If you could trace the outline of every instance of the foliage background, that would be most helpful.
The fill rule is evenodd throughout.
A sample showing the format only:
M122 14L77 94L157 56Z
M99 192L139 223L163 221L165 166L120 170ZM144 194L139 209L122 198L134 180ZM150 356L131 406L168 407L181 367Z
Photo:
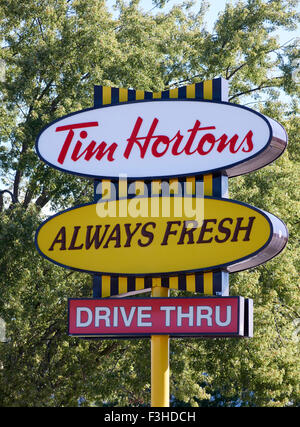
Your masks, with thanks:
M280 28L294 30L299 19L296 0L242 0L228 4L218 17L212 32L207 29L205 21L207 3L199 0L193 8L188 1L165 12L161 7L165 1L155 0L153 11L143 12L138 1L116 1L116 13L111 15L104 0L0 0L0 159L2 192L0 198L0 314L6 325L6 342L0 342L0 406L141 406L150 404L150 340L82 340L67 336L67 298L72 297L91 297L90 275L65 270L41 258L34 246L34 232L50 209L56 211L90 201L92 197L91 181L61 173L41 163L34 150L35 139L42 127L62 115L91 106L94 84L158 91L221 76L229 80L231 102L246 104L281 122L289 134L289 146L282 157L263 169L230 180L230 196L271 212L285 221L290 233L289 243L283 253L266 264L245 272L232 274L230 278L230 294L254 298L254 321L255 335L253 339L171 339L171 393L173 406L300 406L299 338L297 332L300 305L299 288L299 227L300 221L299 180L299 75L297 71L300 44L294 39L281 46L274 33Z

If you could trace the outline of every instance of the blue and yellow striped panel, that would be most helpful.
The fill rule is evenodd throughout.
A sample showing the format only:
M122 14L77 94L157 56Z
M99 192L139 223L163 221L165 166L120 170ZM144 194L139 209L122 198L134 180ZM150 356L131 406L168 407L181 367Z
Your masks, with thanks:
M94 107L98 108L107 105L116 105L124 102L163 99L193 99L219 101L228 101L228 83L223 77L159 92L99 86L94 86ZM208 295L229 295L229 273L222 271L211 271L192 274L187 274L161 278L161 287L201 293ZM93 282L94 297L106 297L144 290L152 287L154 277L122 277L95 274ZM146 187L149 195L160 194L162 180L144 181L119 181L117 186L109 180L95 180L94 189L94 201L97 202L102 197L106 199L112 198L127 197L127 191L130 185L135 187L135 195L144 193ZM200 175L183 178L170 178L169 183L173 189L174 194L178 194L178 182L185 182L191 194L195 194L196 183L202 183L205 196L228 197L228 178L220 174L209 174L204 176Z
M189 85L158 92L153 92L140 90L120 88L99 86L94 86L94 107L98 108L105 105L116 105L124 102L148 100L163 99L193 99L219 101L228 101L228 81L222 78L214 79L196 83Z
M212 272L202 272L191 274L181 274L177 276L164 276L159 278L155 277L132 277L114 276L95 274L93 278L93 294L94 298L100 298L118 295L134 293L133 292L150 290L154 279L159 280L162 287L183 291L194 292L207 295L218 295L223 296L228 294L228 273L223 271L216 271Z

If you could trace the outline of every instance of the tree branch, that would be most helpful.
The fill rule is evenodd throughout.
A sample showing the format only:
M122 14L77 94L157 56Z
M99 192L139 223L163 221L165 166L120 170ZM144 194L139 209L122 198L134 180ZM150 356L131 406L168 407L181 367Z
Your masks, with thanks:
M245 92L241 92L237 94L236 94L229 98L229 102L230 101L233 99L246 94L263 89L275 87L277 87L277 85L275 84L271 84L264 86L265 83L269 83L267 82L262 82L258 87L244 91ZM279 76L281 77L275 77L272 79L280 79L283 77Z
M33 191L31 190L29 186L28 187L26 191L23 203L23 207L26 208L27 208L29 204L32 199L33 195Z
M21 171L18 169L16 172L14 180L13 192L13 196L16 202L18 202L18 198L19 188L21 177Z
M4 193L8 193L11 196L12 202L14 205L16 202L15 198L12 192L8 190L3 190L1 191L0 192L0 213L1 211L2 213L4 204L3 199L3 195Z
M246 62L242 64L238 67L231 73L230 73L228 77L226 72L226 79L228 80L236 73L246 65L247 65L247 62Z
M40 20L39 16L38 18L37 16L37 20L41 34L43 41L45 41L44 34Z
M36 99L38 101L40 101L45 94L49 89L53 82L53 80L51 80L46 86L41 93Z
M41 209L47 204L50 199L50 198L47 193L43 191L41 195L38 198L35 203L36 206Z
M17 201L15 198L13 193L9 190L5 189L5 190L0 191L0 195L3 200L3 195L4 193L8 193L11 196L13 204L14 203L18 202Z

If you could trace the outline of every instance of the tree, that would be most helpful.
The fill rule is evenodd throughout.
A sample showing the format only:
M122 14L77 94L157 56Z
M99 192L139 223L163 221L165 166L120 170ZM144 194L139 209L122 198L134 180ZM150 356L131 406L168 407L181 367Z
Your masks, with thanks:
M117 1L117 18L109 14L105 1L79 0L31 0L20 2L0 0L0 17L1 63L6 72L0 83L0 160L2 189L10 192L0 193L1 216L0 221L0 315L6 322L7 343L0 343L0 406L84 406L109 404L120 405L148 405L150 397L150 340L81 340L67 336L67 297L91 297L91 279L89 275L65 270L44 260L34 249L34 232L45 215L45 206L57 211L92 200L92 186L88 180L61 173L43 164L35 153L34 142L42 127L63 115L92 105L94 84L99 84L148 90L161 90L220 76L230 81L230 101L239 103L254 101L253 107L283 123L289 134L290 145L284 155L273 164L259 171L230 180L230 197L249 203L273 213L286 221L290 234L288 246L282 254L266 264L246 272L230 275L231 294L254 298L255 337L250 340L214 339L210 340L188 339L171 340L171 391L175 401L190 405L299 406L299 342L296 335L295 320L299 319L299 244L296 237L299 224L299 134L298 107L299 87L292 77L299 48L293 41L281 47L274 34L276 28L294 28L299 20L295 0L242 0L234 6L229 3L217 20L212 34L205 27L206 2L201 2L197 14L187 5L175 6L167 13L160 10L154 14L141 11L138 0L128 3ZM291 97L287 105L279 100L283 93Z

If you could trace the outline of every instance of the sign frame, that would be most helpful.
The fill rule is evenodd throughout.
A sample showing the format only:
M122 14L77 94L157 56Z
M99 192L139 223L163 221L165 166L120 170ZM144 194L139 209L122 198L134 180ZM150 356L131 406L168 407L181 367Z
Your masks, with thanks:
M175 102L185 102L208 103L216 105L227 105L232 108L242 109L261 118L267 124L269 131L269 136L268 141L263 148L253 155L243 160L227 164L221 167L205 169L198 171L192 171L185 173L178 173L164 174L141 176L134 176L128 175L128 179L133 180L142 180L146 181L158 179L165 179L174 177L179 178L198 175L204 175L212 173L223 173L229 177L233 177L245 174L254 171L263 167L274 161L283 154L287 145L288 137L285 128L278 122L272 119L271 120L282 129L285 135L285 141L273 135L273 129L271 123L268 118L260 113L245 106L228 102L193 98L170 98L168 99L150 99L127 101L117 104L109 104L98 107L93 107L73 112L55 120L43 128L38 135L35 144L36 151L41 160L51 167L63 172L82 177L98 179L108 179L112 181L118 180L118 176L103 175L101 174L79 172L66 169L52 163L41 154L39 143L43 133L50 127L67 118L83 113L96 110L102 111L104 109L122 107L127 105L138 104L145 105L146 103Z
M224 202L230 204L235 204L240 205L257 212L265 218L269 224L270 232L268 240L262 247L246 256L239 258L227 263L213 265L200 268L182 270L157 272L156 271L145 273L127 273L112 271L99 271L73 267L59 262L52 259L42 252L39 246L38 241L39 234L42 227L54 218L71 211L93 205L96 207L97 203L106 203L108 200L101 200L96 203L92 202L67 209L52 216L43 222L38 228L35 235L35 244L37 249L42 256L48 260L59 266L76 271L84 272L94 274L102 274L112 276L141 277L169 277L182 274L193 273L224 269L230 272L242 271L262 264L276 256L285 248L288 240L288 232L286 224L274 215L266 212L260 209L240 201L226 198L220 198L209 196L204 196L204 199L210 199ZM275 233L275 229L276 223L281 225L283 229L279 230L279 234ZM127 198L121 198L117 200L127 200ZM140 196L136 199L144 198L144 196ZM178 197L176 195L172 197ZM280 247L278 250L278 244Z
M221 337L235 338L252 337L248 332L252 327L253 323L253 310L249 311L245 308L249 305L248 301L252 301L240 296L228 296L222 297L204 296L198 297L162 297L140 298L104 298L100 299L90 298L68 298L68 335L81 338L94 339L113 339L148 338L154 335L163 335L172 338L191 338L195 337L212 338L223 338ZM209 300L216 304L219 302L226 303L226 301L236 301L237 317L236 322L236 330L233 332L222 332L224 333L210 332L193 333L189 332L176 332L154 331L134 333L133 332L123 333L118 332L114 333L82 333L70 332L71 314L70 316L71 304L78 301L83 304L90 302L96 304L100 301L102 305L108 304L116 307L116 305L124 305L124 301L131 303L141 303L156 304L157 302L164 301L169 305L178 304L182 301L187 302L204 302Z

